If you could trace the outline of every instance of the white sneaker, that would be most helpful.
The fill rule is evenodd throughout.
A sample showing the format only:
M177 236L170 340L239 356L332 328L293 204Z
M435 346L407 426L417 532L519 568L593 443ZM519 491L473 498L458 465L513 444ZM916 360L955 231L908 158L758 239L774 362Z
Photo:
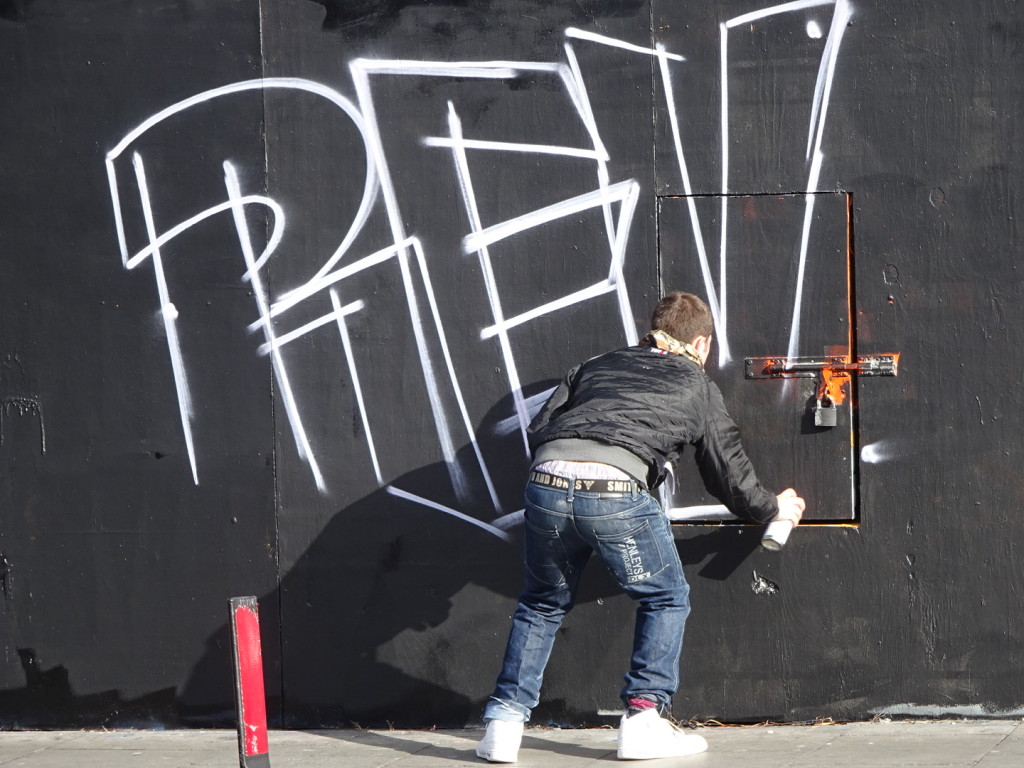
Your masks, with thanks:
M706 750L708 745L702 736L684 731L659 715L657 708L651 708L630 716L623 716L619 727L617 757L623 760L635 760L685 756L697 754Z
M476 748L476 755L481 758L493 763L516 763L519 748L524 730L524 723L498 720L489 720L485 735Z

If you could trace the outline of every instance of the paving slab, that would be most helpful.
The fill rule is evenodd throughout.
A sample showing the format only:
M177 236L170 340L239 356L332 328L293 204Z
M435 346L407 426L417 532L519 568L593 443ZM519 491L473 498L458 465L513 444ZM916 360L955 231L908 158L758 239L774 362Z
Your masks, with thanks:
M973 766L1020 727L1019 723L983 723L957 728L945 723L874 723L869 727L848 729L826 749L819 752L819 756L826 757L829 765L838 768L854 768L858 766Z
M893 766L932 768L1021 768L1024 764L1024 722L1018 720L972 721L879 722L782 726L728 726L699 728L709 743L709 751L695 757L633 762L637 765L652 768L687 766L693 768L886 768ZM129 731L0 732L0 768L151 768L237 768L237 734L231 730ZM482 728L454 730L339 730L270 732L270 759L274 768L479 768L485 765L473 752L483 733ZM616 763L616 732L613 728L577 729L531 727L526 730L518 764L522 768L592 768Z

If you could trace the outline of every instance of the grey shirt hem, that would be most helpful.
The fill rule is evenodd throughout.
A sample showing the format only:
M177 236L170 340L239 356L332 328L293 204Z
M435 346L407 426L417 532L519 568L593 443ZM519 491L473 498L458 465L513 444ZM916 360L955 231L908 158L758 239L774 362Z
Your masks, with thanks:
M591 440L571 438L567 439L558 439L543 443L535 451L531 469L542 462L556 460L604 463L622 470L646 487L649 469L644 461L628 450L617 446L612 446Z

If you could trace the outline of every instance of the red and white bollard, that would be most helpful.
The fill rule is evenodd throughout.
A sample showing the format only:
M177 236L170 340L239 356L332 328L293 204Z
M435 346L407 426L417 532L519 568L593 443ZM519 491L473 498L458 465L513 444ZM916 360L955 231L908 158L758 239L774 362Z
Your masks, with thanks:
M233 655L238 727L240 768L270 768L264 684L257 599L253 597L230 598Z

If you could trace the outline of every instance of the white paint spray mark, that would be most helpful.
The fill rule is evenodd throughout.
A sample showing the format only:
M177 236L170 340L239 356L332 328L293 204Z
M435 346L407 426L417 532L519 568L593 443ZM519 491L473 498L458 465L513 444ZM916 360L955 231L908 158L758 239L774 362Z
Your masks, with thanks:
M123 260L127 263L128 253L122 210L120 204L115 162L128 147L148 131L168 118L199 105L224 96L250 91L260 91L272 89L283 89L310 93L325 98L347 114L362 134L365 132L361 117L353 104L332 89L315 82L298 78L266 78L238 82L199 93L189 98L176 103L155 114L127 133L122 139L107 155L106 164L117 233ZM373 169L369 167L367 177L367 187L373 186L370 181L376 178ZM364 203L373 196L364 190Z
M672 507L667 509L667 517L674 522L682 522L702 520L729 521L739 520L723 504L709 504L707 505L695 505L683 507Z
M153 263L157 286L159 302L172 365L172 370L179 406L179 415L182 426L194 483L198 485L198 472L191 425L193 410L186 372L176 326L177 312L171 303L154 221L152 206L143 163L141 156L136 153L133 157L133 161L146 229L149 241L150 257ZM127 263L127 252L123 250L123 261Z
M441 74L444 68L432 66L430 62L411 62L423 67L409 67L410 62L374 62L358 58L349 67L354 82L361 113L368 126L368 146L381 178L381 191L385 204L393 240L397 244L405 243L407 239L395 189L388 168L369 82L369 73L388 72L392 74ZM469 498L468 480L456 460L455 450L432 361L427 348L423 322L408 262L408 249L401 245L396 252L403 284L407 306L440 447L457 497L462 499ZM455 71L462 71L462 76L489 76L491 69L455 66Z
M281 398L292 429L293 438L300 457L308 463L318 489L322 492L327 491L323 477L308 440L292 389L286 365L275 341L275 335L271 323L264 323L263 328L265 338L271 349L271 359ZM225 162L223 166L225 173L225 182L232 208L233 217L249 279L260 316L266 316L269 312L269 299L263 284L261 273L257 267L247 223L240 201L242 197L236 171L230 163Z
M606 191L599 190L583 194L488 227L476 230L464 238L463 246L466 253L472 253L494 243L511 237L526 230L600 206L607 202L622 202L629 196L631 187L636 186L634 181L623 181L612 186Z
M623 203L618 222L614 220L611 203L606 201L602 205L606 233L612 255L612 267L608 278L616 287L621 320L627 343L634 346L638 339L622 268L625 257L625 245L636 203L635 199ZM603 194L607 194L611 182L606 158L608 154L601 137L595 116L592 109L584 78L572 45L567 42L564 47L572 79L565 78L566 87L589 134L595 149L602 157L598 159L597 172L599 191ZM658 51L631 46L604 36L584 34L580 38L650 55L658 55ZM566 35L570 36L581 31L570 28ZM634 196L639 197L638 184ZM625 209L626 204L630 208L627 216Z
M510 541L510 536L505 530L472 517L464 513L423 497L402 490L394 486L389 485L386 490L389 494L424 506L444 513L480 528L492 534L505 541Z
M447 62L420 60L387 60L355 59L350 66L354 69L366 74L380 74L404 76L422 76L458 78L514 79L528 73L558 73L564 65L554 63L517 61L463 62Z
M553 312L608 293L615 290L615 285L606 281L573 293L508 319L499 324L486 327L481 330L480 338L485 340L496 335L506 335L508 330Z
M367 442L367 446L378 485L383 486L384 482L378 459L373 435L365 402L346 320L347 316L363 309L364 305L362 301L353 302L347 305L342 305L338 293L334 288L329 292L336 322L341 340L350 378L356 398L360 419Z
M735 17L721 24L720 74L721 82L721 96L722 190L720 252L721 286L725 282L727 215L725 195L729 192L728 175L729 168L728 93L728 30L743 25L751 24L771 16L803 10L824 5L835 5L828 39L823 51L815 86L808 135L807 157L810 162L805 199L805 209L798 258L798 269L790 328L787 356L792 357L798 355L805 274L811 223L823 157L821 151L828 102L842 35L852 14L847 0L797 0ZM785 398L788 387L783 387L780 396Z
M351 277L369 268L383 264L389 260L397 258L401 251L412 246L414 238L408 238L400 243L386 247L334 271L313 279L301 286L287 293L271 306L269 317L263 317L249 326L249 330L257 330L269 320L285 312L306 299L334 284Z
M504 530L508 530L518 525L521 525L524 519L524 510L521 509L517 511L500 517L493 521L494 527Z
M236 205L247 205L256 204L266 207L273 213L274 225L268 244L256 262L258 268L273 254L283 235L285 219L284 213L280 205L270 198L259 195L246 195L235 201L229 201L210 207L159 235L156 240L138 251L125 261L125 269L132 270L151 257L154 250L165 245L186 231L207 219L230 210ZM242 278L248 280L248 272Z
M883 463L897 458L898 454L895 446L890 440L882 440L863 446L861 449L860 458L862 462L873 464Z
M465 138L453 103L448 104L450 136L422 138L423 146L451 149L471 226L462 246L480 257L494 322L480 331L481 339L499 338L516 413L498 423L495 434L506 434L524 428L551 392L524 399L508 337L509 331L540 317L615 291L627 342L637 343L623 272L626 245L640 189L633 180L612 184L608 168L610 157L601 137L573 45L564 43L566 64L554 62L458 62L356 59L349 65L359 107L331 89L311 81L289 78L244 81L205 92L166 108L130 131L107 156L107 172L123 264L131 270L148 260L152 261L194 482L199 482L191 431L192 403L176 328L178 312L170 298L160 248L201 221L231 210L248 271L242 277L252 283L260 318L248 327L265 335L259 352L273 356L275 372L300 456L309 463L320 491L326 490L294 402L281 347L332 322L336 323L378 484L384 484L346 319L364 308L362 300L343 305L334 286L366 269L394 261L400 271L409 315L439 442L458 498L467 503L468 482L458 462L431 348L439 348L461 419L499 517L492 527L458 511L388 486L389 492L467 520L497 535L521 520L521 511L503 515L465 404L427 268L429 262L418 239L406 234L395 186L388 169L370 85L370 75L510 80L537 73L557 76L591 140L592 148ZM301 90L326 98L349 116L363 140L367 168L360 205L341 243L310 280L270 302L259 273L277 249L284 231L285 213L273 199L256 195L242 196L233 167L224 165L230 200L199 213L161 234L157 231L141 158L136 152L134 165L149 241L145 248L129 257L114 161L137 139L168 117L210 100L235 93L273 88ZM487 248L521 232L600 207L611 255L608 279L510 318L504 318ZM481 220L466 160L468 151L516 153L595 162L598 188L593 191L485 228ZM816 84L808 140L809 174L797 295L794 301L794 333L790 346L796 348L809 225L822 159L820 148L841 34L850 15L847 0L800 0L745 14L721 25L723 195L728 194L728 29L777 14L833 4L837 5ZM715 320L721 366L729 361L725 197L717 290L712 278L685 158L668 62L686 61L655 43L653 49L570 27L565 37L657 58L676 157L688 205L705 288ZM383 201L394 244L339 268L338 264L366 224L379 196ZM329 289L333 312L277 337L272 321L314 294ZM262 255L254 255L244 215L245 206L257 204L270 210L275 224ZM722 514L723 506L672 508L683 517ZM428 345L428 323L420 306L420 291L425 295L435 335ZM813 21L806 28L812 38L822 34ZM664 504L670 508L671 488ZM413 277L413 257L419 280Z
M666 59L661 56L659 64L675 151L691 221L708 305L713 317L718 343L719 363L723 368L731 359L730 346L719 300L720 292L715 288L706 251L705 242L696 208L696 204L683 150L680 130L670 75Z
M589 134L594 147L602 153L607 155L591 106L585 82L573 46L567 42L563 46L572 78L565 81L566 88ZM606 237L608 238L610 248L614 248L615 226L610 203L606 202L602 206ZM598 189L602 192L606 192L611 182L607 161L600 158L597 162L597 170Z
M809 233L815 198L813 192L817 191L823 156L821 150L832 83L841 41L851 15L848 0L836 0L832 23L815 88L815 102L812 108L812 122L817 115L817 121L812 123L809 134L814 136L813 149L808 148L811 163L806 190L807 191L804 222L801 240L797 283L787 356L798 356L802 297L804 286L804 273L809 241Z
M527 415L531 421L533 419L550 397L556 388L553 387L538 394L525 399L524 402L527 408ZM500 436L510 434L518 429L520 424L518 415L514 415L500 420L493 426L493 433Z
M503 510L477 438L475 429L456 374L455 365L450 352L434 291L429 276L425 255L419 240L413 239L413 248L426 290L428 300L448 374L452 386L464 427L469 437L470 444L486 485L495 512L500 515Z
M720 103L721 117L720 121L721 161L721 183L719 257L720 288L722 292L719 325L719 337L726 337L727 329L727 260L728 256L727 243L728 199L729 185L728 180L730 155L729 136L728 61L728 26L723 22L720 26ZM719 360L720 369L728 362L728 358L720 355Z
M837 0L795 0L794 2L790 2L755 11L735 17L727 22L730 29L743 25L747 25L774 15L792 12L834 3Z
M342 317L361 311L365 308L364 302L359 300L327 314L305 324L288 333L274 337L259 346L259 354L266 355L281 349L292 342L309 334L315 330L335 322L339 319L339 310ZM333 290L329 292L332 297L337 298L337 292ZM261 322L259 326L264 328L267 324Z
M684 57L680 55L667 53L657 48L653 49L643 47L628 43L624 41L571 27L565 30L566 37L589 41L616 48L660 58L665 58L677 61L685 61Z
M824 35L817 21L811 19L806 26L806 33L810 39L819 39Z
M129 257L115 162L136 140L168 118L215 99L242 92L281 89L305 92L325 98L346 114L365 138L366 132L360 114L353 104L333 90L314 82L295 78L269 78L244 81L206 91L172 105L150 117L128 133L106 156L108 181L123 264L128 269L133 269L148 258L152 260L178 399L180 416L194 483L198 484L197 463L191 425L193 410L185 366L175 324L176 310L172 313L165 273L160 255L160 247L198 223L214 215L230 210L234 218L247 268L243 277L252 283L261 316L265 316L266 295L259 279L259 270L276 250L284 231L284 212L276 202L263 196L243 196L237 193L237 175L229 162L224 164L227 187L236 191L228 202L206 209L157 237L150 197L141 156L138 152L133 154L133 163L149 240L148 247ZM300 456L309 465L319 490L325 491L323 478L302 427L283 361L275 354L274 367ZM274 228L263 252L258 258L253 254L244 215L244 206L253 203L266 205L274 213ZM362 200L354 222L326 269L343 255L368 215L376 189L376 174L367 150L368 165ZM272 342L272 329L265 323L264 332Z
M719 340L719 353L722 359L729 359L729 348L728 339L720 319L718 295L711 278L705 251L704 240L692 195L692 190L683 150L671 79L668 68L668 61L685 61L685 57L667 52L662 44L656 44L653 49L631 44L623 41L570 27L566 32L566 36L654 57L658 60L677 160L686 194L698 253L705 281L705 287L709 306L712 312ZM582 88L582 77L571 46L566 45L566 50L570 65ZM634 329L632 322L627 323L626 306L620 301L623 311L624 326ZM610 216L606 214L608 231L613 232ZM625 286L620 282L620 299L625 297ZM602 178L602 192L607 187ZM630 344L637 343L631 335ZM588 117L593 120L592 114Z
M800 326L807 256L809 247L810 232L816 196L810 192L817 184L823 158L820 152L815 155L811 168L808 184L808 192L805 196L805 209L798 258L798 267L790 330L790 337L787 353L787 357L794 357L798 355L800 335Z
M592 150L562 146L503 142L465 139L459 145L465 149L552 155L567 157L606 161L610 159L607 154ZM428 137L423 139L423 145L431 147L455 148L456 144L453 139L442 137Z
M488 150L488 145L472 144L464 137L461 121L452 103L448 104L449 139L445 143L451 147L458 180L471 231L464 241L464 251L478 256L494 323L482 331L481 339L498 338L522 435L524 452L530 454L525 432L529 419L523 400L522 389L508 331L512 328L546 314L612 291L617 292L625 332L632 344L636 338L622 275L625 245L638 195L637 185L632 181L609 187L605 183L607 173L602 171L607 154L600 142L578 70L559 70L577 108L595 143L595 158L599 164L599 190L537 210L490 227L483 226L468 163L467 149ZM493 267L489 246L525 231L598 206L604 207L612 256L609 278L604 282L506 320ZM610 216L610 204L620 202L619 223L615 226Z
M825 122L825 118L841 41L852 15L852 11L847 0L835 0L835 7L832 21L819 67L815 88L808 133L807 159L809 159L814 151L820 150Z
M448 122L456 173L471 231L478 232L483 228L468 163L468 159L463 141L462 125L453 104L448 102ZM524 451L528 458L530 452L525 430L528 425L516 361L513 355L507 329L503 328L499 336L499 344L511 390L515 411L519 419ZM481 269L492 317L497 325L504 326L504 313L488 248L489 243L481 242L478 246L470 248L464 244L465 253L476 252Z

